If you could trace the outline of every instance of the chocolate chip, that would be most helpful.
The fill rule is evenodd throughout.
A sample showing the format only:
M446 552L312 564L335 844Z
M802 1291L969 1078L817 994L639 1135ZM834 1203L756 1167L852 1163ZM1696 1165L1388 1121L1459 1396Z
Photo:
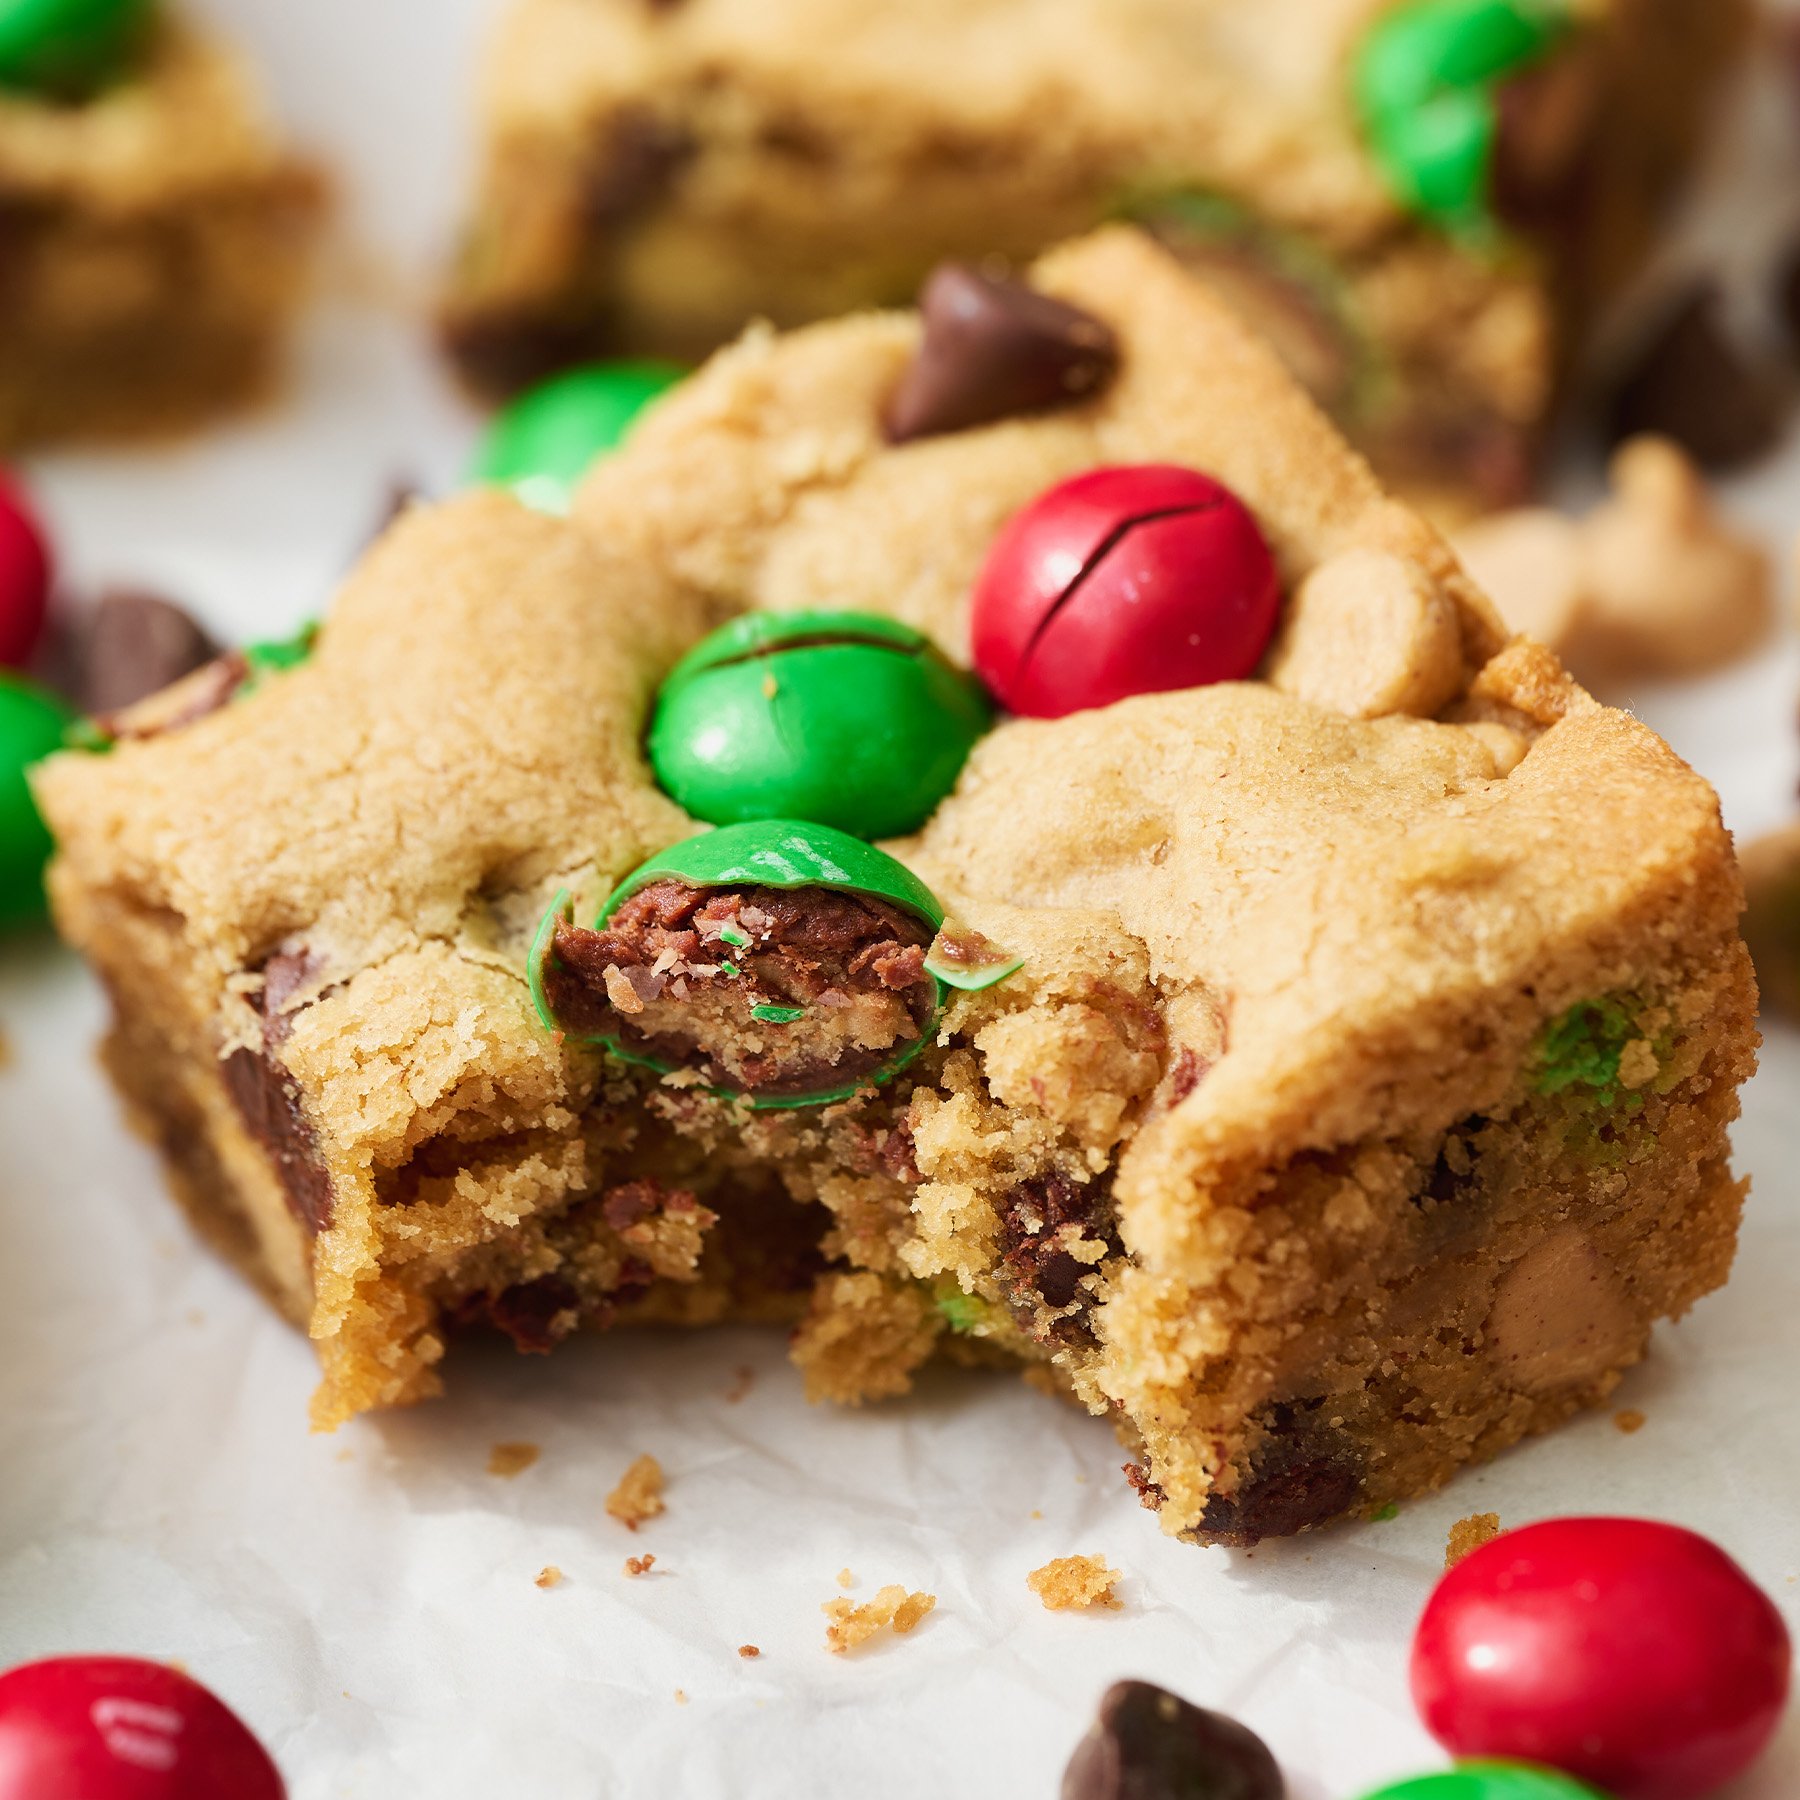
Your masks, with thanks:
M1327 1523L1351 1509L1361 1490L1358 1467L1342 1434L1312 1420L1308 1403L1271 1406L1266 1419L1267 1434L1254 1456L1250 1474L1235 1494L1211 1496L1194 1534L1201 1542L1248 1548L1267 1538L1288 1536Z
M694 140L684 127L639 108L620 112L612 122L604 150L587 175L582 192L582 210L586 223L598 229L613 228L659 199L695 150Z
M1060 1310L1088 1297L1081 1278L1100 1266L1083 1264L1066 1249L1063 1234L1071 1227L1084 1239L1101 1241L1112 1254L1119 1248L1111 1198L1112 1180L1109 1172L1082 1184L1055 1168L1015 1185L1001 1209L1001 1262L1023 1325L1036 1336L1062 1341L1087 1335L1087 1328L1078 1317L1044 1321L1036 1319L1039 1306Z
M1779 317L1788 334L1790 350L1800 354L1800 242L1796 242L1787 252L1778 268L1775 302Z
M1251 1729L1224 1715L1199 1708L1143 1680L1114 1683L1102 1698L1096 1722L1078 1746L1063 1777L1062 1800L1283 1800L1287 1788L1269 1748Z
M103 592L78 640L79 671L77 697L82 709L92 715L104 715L132 705L202 667L218 654L218 647L203 627L178 605L153 592L120 586Z
M1742 465L1770 450L1781 434L1786 409L1783 389L1728 333L1718 284L1709 281L1692 288L1661 324L1617 388L1610 406L1609 433L1613 442L1647 431L1674 439L1705 468L1720 470Z
M480 1316L507 1335L522 1354L547 1354L577 1327L581 1310L580 1296L571 1284L558 1275L548 1275L526 1283L516 1284L493 1296L475 1295L459 1312L459 1321L470 1323Z
M965 429L1087 398L1109 381L1118 366L1118 346L1111 328L1088 313L1016 282L992 277L967 264L942 264L928 280L921 296L923 339L887 406L883 429L892 443Z
M239 1046L221 1064L222 1077L248 1132L262 1145L274 1165L292 1211L315 1235L330 1225L333 1199L329 1174L319 1155L316 1138L303 1110L298 1085L285 1067L272 1053Z

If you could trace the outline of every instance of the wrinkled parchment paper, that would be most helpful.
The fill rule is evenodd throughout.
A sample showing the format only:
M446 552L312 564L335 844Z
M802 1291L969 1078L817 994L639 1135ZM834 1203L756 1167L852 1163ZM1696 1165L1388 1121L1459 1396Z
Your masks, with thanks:
M191 1238L118 1115L90 1056L103 1006L74 961L44 942L0 949L0 1024L13 1053L0 1078L0 1663L97 1648L177 1659L241 1710L278 1756L297 1800L613 1796L1047 1799L1104 1683L1141 1674L1250 1721L1278 1751L1298 1800L1343 1800L1382 1780L1439 1765L1404 1691L1406 1638L1457 1518L1492 1509L1509 1525L1572 1510L1624 1510L1683 1521L1728 1545L1800 1625L1800 1034L1773 1030L1736 1142L1756 1182L1735 1282L1658 1340L1613 1404L1646 1415L1633 1435L1601 1412L1379 1522L1240 1555L1168 1542L1126 1488L1109 1430L1006 1377L935 1375L908 1402L844 1414L807 1408L772 1334L618 1335L537 1359L459 1351L447 1402L316 1438L305 1430L309 1348ZM485 0L213 0L271 64L286 112L348 169L352 217L379 259L337 274L287 408L223 435L158 456L47 458L33 468L77 577L161 583L229 635L273 635L315 612L399 478L439 491L456 481L474 428L403 321L375 305L443 239L466 158L458 114ZM1716 782L1740 832L1778 823L1793 805L1800 642L1791 630L1759 660L1693 685L1622 694ZM829 1656L820 1609L848 1568L861 1598L894 1580L938 1595L938 1608L911 1637ZM1101 1552L1124 1573L1120 1612L1049 1615L1024 1585L1028 1569L1070 1552ZM1732 510L1788 543L1800 521L1800 442L1789 456L1730 488ZM634 1535L603 1514L603 1496L640 1451L668 1469L668 1512ZM1800 1721L1791 1720L1776 1753L1737 1800L1773 1800L1800 1791ZM540 1460L510 1481L486 1472L498 1441L533 1443ZM629 1580L622 1561L649 1550L655 1572Z

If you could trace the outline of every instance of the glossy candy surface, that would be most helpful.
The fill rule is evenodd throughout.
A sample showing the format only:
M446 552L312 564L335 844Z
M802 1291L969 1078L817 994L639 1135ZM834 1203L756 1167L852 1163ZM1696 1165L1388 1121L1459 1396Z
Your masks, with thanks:
M867 838L901 835L919 828L953 786L971 748L991 721L991 707L976 681L952 667L923 635L884 617L847 612L747 614L709 636L675 667L661 690L648 738L649 757L661 786L690 814L717 825L773 817L808 820Z
M1752 1765L1778 1722L1788 1687L1790 1651L1786 1629L1771 1602L1720 1549L1692 1532L1653 1521L1571 1517L1503 1534L1467 1557L1441 1579L1419 1622L1410 1663L1413 1695L1428 1729L1454 1754L1535 1761L1566 1771L1619 1800L1700 1800Z
M23 677L0 673L0 929L32 923L44 916L43 874L53 843L31 796L26 773L30 766L60 747L75 715L61 700Z
M1006 708L1024 716L1055 717L1137 695L1245 678L1254 672L1276 624L1281 595L1273 561L1255 521L1234 494L1207 476L1172 464L1098 468L1056 486L1012 518L997 537L974 590L971 630L976 668Z
M0 0L0 88L30 89L60 98L80 98L99 82L122 69L146 33L155 8L152 0Z
M1554 1770L1519 1763L1486 1761L1461 1764L1455 1770L1424 1776L1391 1785L1365 1796L1363 1800L1607 1800L1592 1788Z
M1357 53L1353 78L1358 109L1371 145L1400 199L1421 213L1452 227L1479 227L1486 223L1500 130L1499 85L1543 57L1570 26L1565 0L1416 0L1385 15L1367 34Z
M23 669L29 662L43 633L50 581L50 558L46 537L28 501L17 485L0 473L0 666Z
M477 480L511 487L529 505L554 513L567 512L573 490L596 458L618 447L630 425L651 401L682 379L686 371L676 364L654 361L614 361L583 366L551 378L512 401L491 423L472 472Z
M283 1800L285 1785L271 1760L245 1725L207 1689L167 1665L123 1657L71 1656L25 1665L0 1675L0 1800Z

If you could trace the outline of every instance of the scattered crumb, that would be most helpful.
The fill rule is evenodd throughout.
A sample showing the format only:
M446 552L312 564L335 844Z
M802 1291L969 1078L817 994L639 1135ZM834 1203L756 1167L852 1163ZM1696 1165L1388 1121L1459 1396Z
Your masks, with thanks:
M556 1565L546 1565L535 1578L535 1585L542 1589L550 1589L560 1584L564 1578L562 1571Z
M625 1560L622 1571L628 1576L637 1577L649 1573L654 1567L657 1560L653 1553L648 1553L643 1556L634 1556Z
M831 1621L826 1634L831 1652L844 1655L888 1626L899 1636L911 1632L936 1605L936 1595L919 1592L908 1593L901 1584L891 1584L880 1589L871 1601L858 1605L844 1598L824 1602L822 1609Z
M643 1522L665 1512L663 1498L664 1472L656 1459L648 1455L640 1455L630 1466L604 1502L607 1513L634 1531Z
M688 1697L684 1690L678 1688L674 1690L674 1698L677 1704L684 1705L688 1704Z
M206 1316L203 1310L196 1307L189 1310L186 1315L187 1322L193 1327L203 1327L206 1322Z
M1034 1508L1029 1516L1033 1521L1041 1521L1044 1517L1042 1510Z
M11 1041L3 1029L0 1029L0 1070L6 1069L13 1062L13 1051Z
M1618 1430L1627 1435L1636 1433L1647 1423L1646 1416L1641 1410L1628 1408L1616 1412L1613 1417L1613 1422Z
M1121 1572L1109 1567L1103 1555L1084 1556L1078 1555L1054 1559L1026 1575L1027 1584L1038 1596L1048 1611L1086 1610L1096 1605L1117 1610L1121 1604L1114 1591L1114 1583L1121 1578Z
M739 1404L750 1392L756 1378L754 1369L748 1365L739 1365L735 1371L732 1383L723 1396L728 1404Z
M1492 1512L1469 1515L1453 1524L1449 1531L1445 1556L1445 1569L1452 1568L1467 1556L1499 1535L1501 1530L1499 1514Z
M839 1587L847 1590L854 1587L857 1583L857 1579L849 1568L845 1567L839 1571L836 1579Z
M353 1461L355 1456L354 1450L348 1446L339 1450L335 1459L340 1463L347 1463Z
M499 1442L492 1447L487 1465L487 1473L505 1479L513 1479L539 1461L541 1453L539 1446L529 1442Z
M759 1658L761 1654L760 1648L753 1644L743 1644L738 1647L737 1654L742 1658L748 1660Z

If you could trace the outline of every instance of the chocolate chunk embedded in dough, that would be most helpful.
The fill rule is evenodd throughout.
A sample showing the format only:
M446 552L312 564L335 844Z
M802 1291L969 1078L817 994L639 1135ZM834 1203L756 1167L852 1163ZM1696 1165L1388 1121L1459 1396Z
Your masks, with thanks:
M290 1208L315 1236L330 1225L333 1199L330 1177L319 1154L316 1138L302 1107L298 1085L273 1053L240 1046L226 1057L220 1067L227 1089L248 1131L267 1151L286 1193Z
M967 264L946 263L931 275L920 298L924 337L888 403L883 428L893 444L969 428L1087 398L1104 386L1118 367L1118 345L1111 328L1088 313L1014 281L993 277Z

